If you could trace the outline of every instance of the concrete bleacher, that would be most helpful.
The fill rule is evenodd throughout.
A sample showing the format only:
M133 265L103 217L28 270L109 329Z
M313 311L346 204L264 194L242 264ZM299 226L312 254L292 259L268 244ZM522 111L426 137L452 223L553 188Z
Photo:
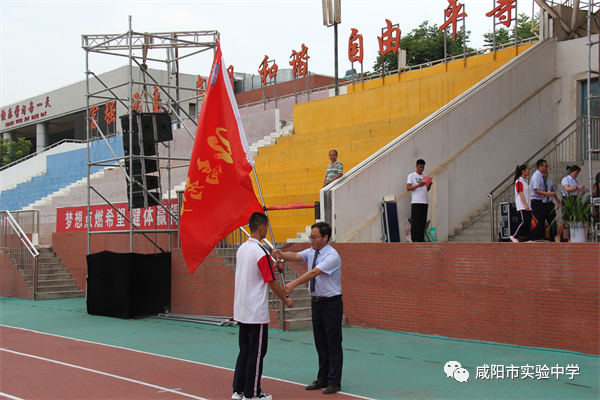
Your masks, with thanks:
M27 181L19 183L13 189L5 189L0 192L0 209L12 211L22 209L38 200L87 176L87 148L82 148L45 156L45 174L30 177ZM90 160L95 161L112 158L112 154L104 141L100 140L90 143ZM111 147L118 157L123 155L122 137L113 137L108 139ZM93 166L90 173L95 173L104 167Z
M294 107L294 135L278 138L276 145L259 148L254 160L266 205L284 205L299 202L310 204L319 201L326 168L329 162L328 153L331 149L337 150L345 172L347 172L484 78L508 62L515 54L514 48L497 52L495 58L490 54L468 58L465 68L463 60L405 73L348 87L348 94L300 104ZM310 209L270 211L269 214L276 241L285 241L305 231L305 226L314 223L314 210ZM519 46L519 51L524 51L529 46ZM404 171L398 179L405 180Z

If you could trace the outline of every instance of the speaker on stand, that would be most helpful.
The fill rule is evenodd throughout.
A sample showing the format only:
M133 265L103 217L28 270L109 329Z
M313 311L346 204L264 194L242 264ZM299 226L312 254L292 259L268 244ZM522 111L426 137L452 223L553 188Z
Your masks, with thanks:
M131 208L146 208L160 204L161 194L160 164L158 158L145 158L149 157L158 157L158 143L173 140L170 114L164 113L135 113L133 117L131 130L129 124L129 115L120 116L123 133L123 145L125 156L132 156L130 167L130 159L125 158L125 167L130 180L127 181L127 195ZM153 173L158 173L158 175L149 175ZM132 142L130 147L130 137Z

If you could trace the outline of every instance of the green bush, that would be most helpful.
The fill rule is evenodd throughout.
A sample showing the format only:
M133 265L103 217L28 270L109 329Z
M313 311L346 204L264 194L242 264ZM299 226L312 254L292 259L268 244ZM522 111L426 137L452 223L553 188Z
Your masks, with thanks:
M2 139L0 142L0 166L4 166L20 159L28 155L30 152L32 145L31 141L19 138L15 141L10 141L10 139Z

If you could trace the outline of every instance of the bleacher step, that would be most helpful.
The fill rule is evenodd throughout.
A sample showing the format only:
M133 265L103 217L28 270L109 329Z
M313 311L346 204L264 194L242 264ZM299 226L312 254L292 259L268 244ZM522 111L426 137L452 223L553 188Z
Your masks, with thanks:
M38 287L62 286L71 286L76 285L76 281L72 278L71 277L64 279L58 279L53 275L52 274L50 279L44 279L42 280L38 275Z
M83 297L84 293L68 271L64 265L52 250L51 246L46 245L44 246L35 246L39 253L38 260L38 300L52 299Z
M38 293L58 292L62 292L75 291L80 290L78 285L68 285L46 286L42 286L38 285Z
M310 305L307 307L297 307L295 303L294 306L295 307L286 309L285 312L286 319L287 321L291 320L304 319L310 319L312 314L311 313L311 309Z
M55 272L57 273L48 274L44 274L38 273L38 282L52 280L57 280L72 279L71 275L68 273Z
M64 299L62 298L79 298L84 297L84 290L78 290L76 291L53 292L42 293L38 293L37 298L39 300Z
M289 331L306 330L312 330L312 318L299 318L297 319L286 319L288 326ZM347 326L347 317L343 315L342 322L342 326ZM286 310L286 314L287 312L289 310Z

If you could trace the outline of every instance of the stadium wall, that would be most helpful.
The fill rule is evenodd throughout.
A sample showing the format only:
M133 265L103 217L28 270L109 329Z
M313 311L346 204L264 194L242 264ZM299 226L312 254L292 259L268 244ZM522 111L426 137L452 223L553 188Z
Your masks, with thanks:
M4 247L0 251L0 296L5 297L12 297L31 300L33 294L32 289L26 281L24 276L17 268Z
M294 91L294 80L282 82L277 83L276 88L272 83L264 88L264 94L267 98L272 99L276 90L278 98L280 96L293 95ZM258 88L256 89L242 92L235 95L238 104L241 105L263 101L263 88ZM333 77L318 75L310 75L308 79L308 86L312 89L333 85L335 80ZM306 78L304 77L296 80L296 91L299 92L306 91Z
M438 243L434 244L370 243L351 244L334 243L343 261L342 281L346 316L350 325L456 338L567 350L598 355L600 347L599 328L600 283L597 278L600 271L600 244L550 243L535 243L524 245L505 243ZM222 259L211 254L191 276L173 236L172 269L172 312L181 314L233 316L234 275L231 266L224 265ZM86 233L54 233L53 248L80 285L84 288L86 265ZM125 235L93 235L91 253L104 250L127 252L129 248ZM154 247L140 235L135 235L134 252L151 253ZM301 251L307 244L290 244L283 251ZM297 263L290 263L291 270L302 273L307 266ZM166 235L159 235L157 242L166 249L168 245ZM278 321L271 321L271 327L278 328Z

